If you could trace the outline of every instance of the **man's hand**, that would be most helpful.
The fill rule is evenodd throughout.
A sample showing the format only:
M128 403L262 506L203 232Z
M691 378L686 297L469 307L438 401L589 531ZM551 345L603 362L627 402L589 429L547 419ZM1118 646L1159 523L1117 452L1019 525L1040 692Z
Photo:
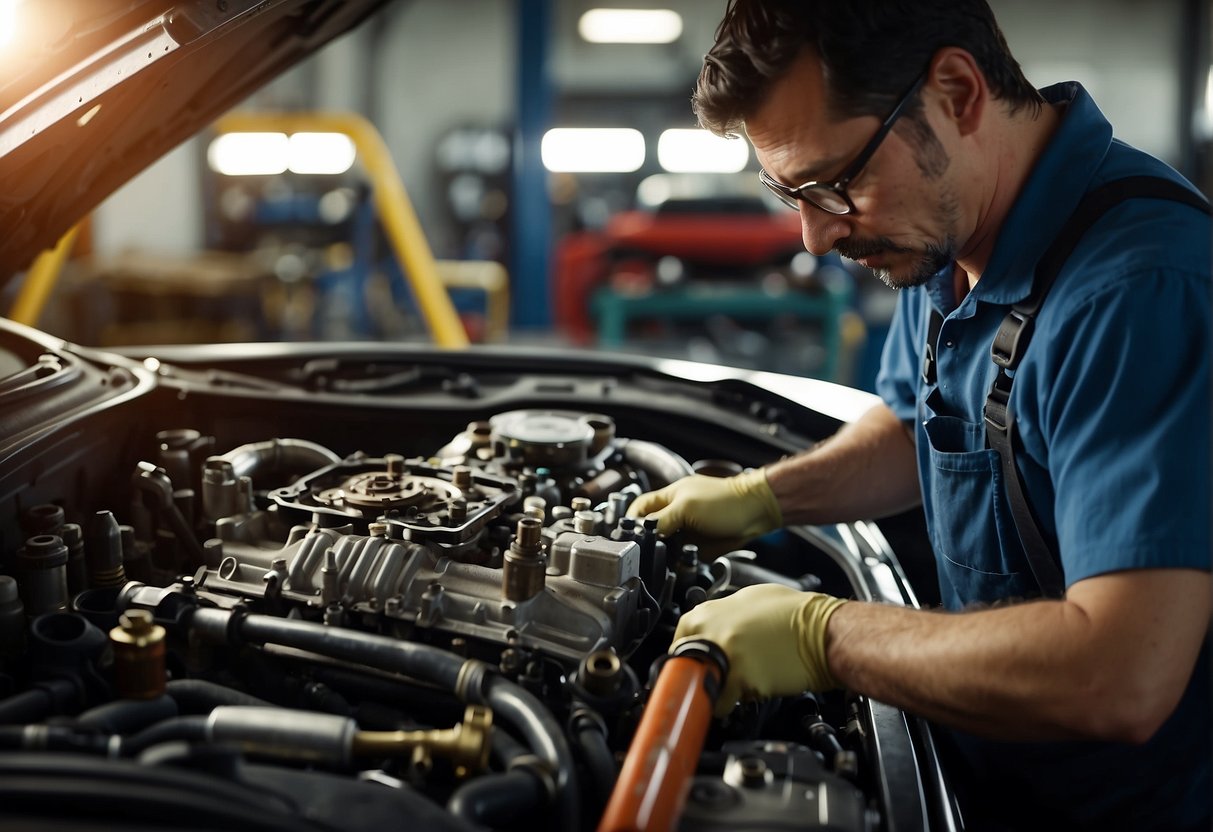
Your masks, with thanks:
M703 537L747 540L782 526L781 510L768 484L764 469L756 469L726 479L694 475L679 480L657 491L643 494L629 507L628 516L636 518L652 515L658 519L658 532L666 536L682 529Z
M738 700L793 695L807 690L822 691L839 687L826 662L825 635L829 618L846 600L819 593L805 592L774 584L764 584L744 588L725 598L700 604L680 619L675 635L675 641L691 637L706 639L715 643L726 653L730 667L715 710L718 717L728 714Z

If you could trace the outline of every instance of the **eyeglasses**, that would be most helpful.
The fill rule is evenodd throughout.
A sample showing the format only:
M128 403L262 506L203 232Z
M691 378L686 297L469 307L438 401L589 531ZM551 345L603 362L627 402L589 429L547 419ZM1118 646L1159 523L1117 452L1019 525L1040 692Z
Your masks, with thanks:
M924 71L903 96L872 138L834 182L810 181L793 188L788 187L776 181L763 168L758 172L759 180L785 204L799 211L798 201L802 200L828 213L835 215L847 215L857 210L846 192L846 187L863 169L898 119L906 109L908 104L925 83L927 75Z

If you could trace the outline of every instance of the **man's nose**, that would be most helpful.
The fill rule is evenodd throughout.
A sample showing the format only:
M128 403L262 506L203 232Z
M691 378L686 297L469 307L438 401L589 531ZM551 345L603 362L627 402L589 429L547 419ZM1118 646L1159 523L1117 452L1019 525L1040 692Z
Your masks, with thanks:
M802 229L802 237L805 248L815 256L822 256L833 250L838 241L850 236L850 225L845 216L831 214L802 201L799 207Z

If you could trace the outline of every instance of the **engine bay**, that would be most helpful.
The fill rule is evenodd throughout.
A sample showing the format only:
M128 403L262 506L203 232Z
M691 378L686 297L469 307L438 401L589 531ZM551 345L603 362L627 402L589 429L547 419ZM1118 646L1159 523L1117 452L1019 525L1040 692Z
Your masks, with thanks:
M595 410L569 406L584 380L543 381L552 403L486 393L492 374L442 376L442 395L474 404L407 417L399 407L350 407L351 396L398 394L401 382L424 411L416 383L360 365L358 372L323 376L294 361L289 372L242 374L110 357L106 406L88 408L28 441L5 480L8 507L0 597L2 765L10 767L3 812L66 823L91 818L139 827L369 829L387 823L427 829L624 829L603 812L622 795L645 792L627 828L868 830L929 827L946 800L927 726L889 707L840 691L737 706L726 719L710 721L706 677L669 656L675 625L685 611L751 584L773 582L847 596L915 604L905 576L876 524L786 529L732 551L708 552L690 542L657 535L654 521L626 516L634 497L694 472L724 476L756 461L730 458L707 429L692 439L692 422L667 426L684 446L628 434L624 426L644 423L602 395ZM801 441L770 428L771 412L749 405L750 443ZM659 682L690 668L683 708ZM58 372L92 373L84 357L62 353ZM521 406L486 410L490 397ZM688 460L685 448L715 453ZM702 731L687 729L697 708ZM273 423L281 435L257 433Z

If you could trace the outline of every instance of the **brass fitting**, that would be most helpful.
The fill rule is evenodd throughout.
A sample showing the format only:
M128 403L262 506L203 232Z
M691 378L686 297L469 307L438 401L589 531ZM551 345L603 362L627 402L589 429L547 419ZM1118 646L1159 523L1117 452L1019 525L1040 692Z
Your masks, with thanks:
M384 732L358 731L354 737L352 750L356 756L397 756L408 754L416 766L428 770L435 755L451 761L459 778L487 767L491 745L492 725L492 711L482 705L468 705L463 721L449 729Z
M110 630L109 637L113 647L115 680L118 693L121 697L131 699L154 699L164 694L166 686L165 649L165 629L155 623L150 611L136 609L127 612L120 616L118 626Z

